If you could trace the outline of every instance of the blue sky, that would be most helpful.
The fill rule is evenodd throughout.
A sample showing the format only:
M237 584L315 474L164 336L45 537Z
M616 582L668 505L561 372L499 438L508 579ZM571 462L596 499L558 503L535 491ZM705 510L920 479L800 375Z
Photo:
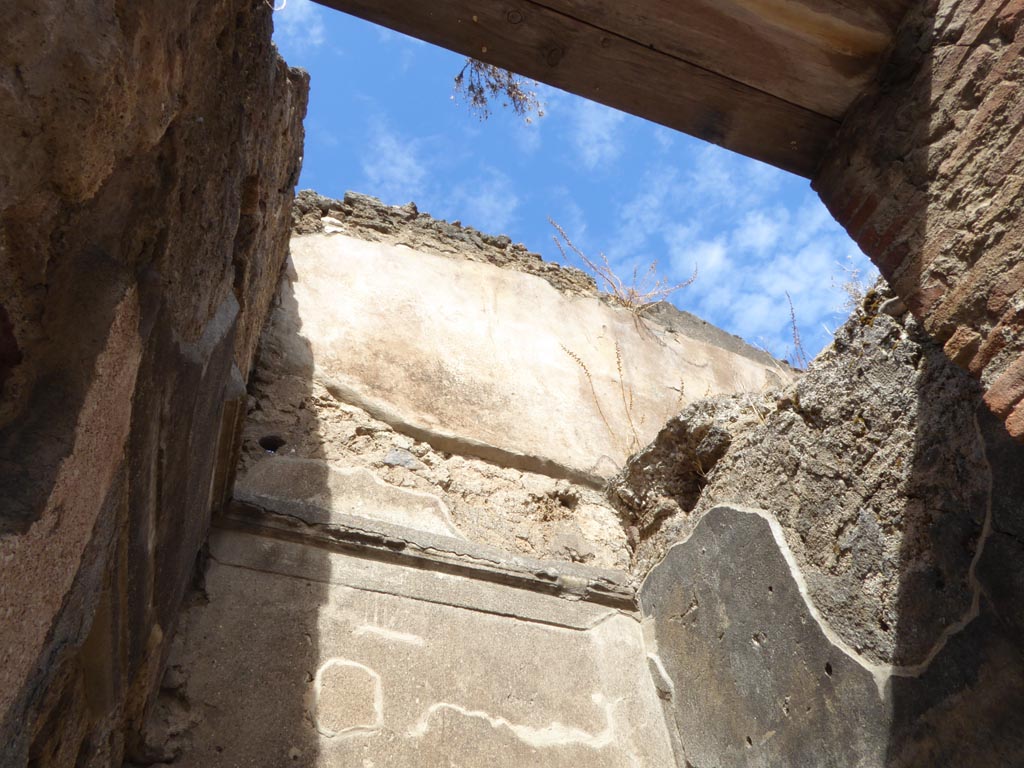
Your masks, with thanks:
M843 285L851 268L872 280L877 272L833 220L805 180L671 130L554 89L539 87L546 115L530 124L498 106L484 123L452 96L452 82L465 57L302 0L290 0L275 16L275 41L289 64L307 69L312 79L304 165L299 185L339 199L348 189L374 195L393 205L414 201L423 212L510 237L553 261L561 261L547 218L557 221L588 256L605 253L620 275L657 261L660 273L673 282L685 280L697 266L697 282L673 296L673 303L784 358L793 351L786 291L790 292L806 353L812 357L830 341L829 331L845 320Z

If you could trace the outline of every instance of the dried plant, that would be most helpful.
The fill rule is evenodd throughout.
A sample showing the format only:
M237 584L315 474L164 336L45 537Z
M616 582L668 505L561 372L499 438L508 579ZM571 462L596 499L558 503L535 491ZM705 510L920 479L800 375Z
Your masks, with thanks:
M634 417L634 402L632 389L626 385L623 373L621 351L616 341L615 349L618 378L617 382L626 418L631 434L628 440L624 440L613 428L604 411L589 368L581 357L561 344L562 351L580 367L588 383L594 403L609 435L619 446L627 456L634 454L643 446L639 435ZM643 420L642 416L639 421L642 426Z
M633 408L634 404L632 388L627 388L623 372L621 350L617 341L615 347L616 366L618 375L618 383L625 414L631 431L632 439L627 453L632 453L641 446L640 438L633 417Z
M806 370L809 364L809 359L803 346L802 341L796 319L794 306L790 295L787 290L785 294L789 303L791 331L794 345L793 352L789 361L793 367L799 370Z
M599 254L600 262L594 261L575 245L561 226L549 217L549 222L557 232L557 236L551 236L563 259L568 260L566 246L594 274L600 288L610 295L616 302L638 315L657 303L665 300L676 292L691 285L697 278L697 267L687 280L679 283L669 283L659 275L657 261L652 261L642 275L638 267L634 269L631 281L627 282L618 276L604 253Z
M453 99L460 99L482 120L486 120L491 114L491 101L500 99L503 107L511 108L516 115L523 117L526 123L531 123L534 115L538 118L543 117L544 113L536 91L537 81L527 80L509 71L473 58L467 58L463 68L454 79Z
M854 265L852 256L847 255L845 264L837 263L844 274L844 279L837 285L835 276L832 280L832 285L843 291L846 297L843 304L843 309L848 312L852 312L860 307L866 294L871 287L871 283L865 278L860 269Z

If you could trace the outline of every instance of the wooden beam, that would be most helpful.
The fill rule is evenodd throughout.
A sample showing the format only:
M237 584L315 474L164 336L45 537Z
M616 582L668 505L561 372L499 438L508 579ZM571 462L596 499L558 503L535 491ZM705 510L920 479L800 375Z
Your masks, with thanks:
M890 7L874 7L870 1L849 5L830 0L609 0L536 0L539 4L599 28L609 30L642 44L824 115L840 119L854 99L871 80L893 35Z
M322 4L519 73L523 75L684 132L805 177L811 177L839 123L830 118L621 35L605 30L530 0L318 0Z

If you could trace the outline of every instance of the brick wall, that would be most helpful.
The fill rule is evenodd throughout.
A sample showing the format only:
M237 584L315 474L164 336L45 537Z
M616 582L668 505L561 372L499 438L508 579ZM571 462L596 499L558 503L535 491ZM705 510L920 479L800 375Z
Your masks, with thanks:
M983 381L986 401L1015 437L1024 437L1024 151L1024 3L1020 0L926 0L908 14L874 88L852 107L813 185L826 204L953 360Z

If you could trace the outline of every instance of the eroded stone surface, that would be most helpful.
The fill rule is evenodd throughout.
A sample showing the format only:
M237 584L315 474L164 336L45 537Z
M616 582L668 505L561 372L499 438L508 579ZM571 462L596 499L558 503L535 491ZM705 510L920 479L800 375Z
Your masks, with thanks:
M591 283L579 283L570 271L520 252L505 241L434 220L411 207L391 208L356 194L335 202L310 194L299 197L297 232L294 261L281 286L277 304L262 339L258 367L251 386L241 471L254 474L269 455L319 460L335 468L364 467L390 484L435 495L450 512L454 527L471 540L524 554L619 568L629 565L629 539L618 515L598 488L602 478L654 431L655 424L693 396L724 388L758 389L793 376L791 371L731 336L673 309L659 308L644 320L598 299Z
M621 474L612 496L631 519L646 524L638 552L640 566L664 556L640 591L646 612L657 631L659 655L677 692L694 669L714 672L687 700L685 691L677 696L682 751L696 768L726 764L748 765L911 766L968 764L987 767L1024 763L1020 718L1024 678L1018 631L1024 584L1017 566L1024 500L1024 450L984 405L978 385L953 365L882 285L873 291L803 378L773 401L721 398L688 408ZM762 595L773 569L765 561L806 585L805 601L778 602L778 584ZM765 526L748 538L737 531L753 525L744 512L727 512L716 504L760 504L764 521L772 521L773 544ZM838 687L852 673L880 684L884 700ZM794 718L795 691L822 698L807 712L821 719L811 725ZM757 665L774 637L787 651L765 669ZM763 725L772 738L753 736L746 750L737 723L751 731ZM703 597L686 589L693 578L711 585ZM740 627L751 644L730 643L730 630ZM824 656L831 672L823 678L800 674L820 668ZM778 702L786 702L786 719L776 721ZM713 620L698 617L709 601ZM818 639L793 636L793 627ZM733 760L718 762L717 751Z
M298 193L293 210L294 233L300 235L341 232L367 241L402 245L420 251L457 259L489 264L538 276L566 294L597 297L599 293L594 278L578 269L544 260L539 254L529 252L523 245L514 243L505 235L491 235L455 222L450 223L420 212L414 203L401 206L387 206L376 198L351 192L346 193L344 200L336 200L320 195L310 189Z
M612 475L630 453L653 438L660 423L696 394L759 389L779 380L781 369L666 330L594 298L565 296L539 277L472 261L455 260L385 244L370 243L341 234L315 234L293 238L294 290L302 336L310 346L318 379L344 399L409 432L427 434L433 444L516 468L597 480Z
M387 483L363 468L335 468L322 461L274 456L258 463L236 487L239 492L271 498L307 502L329 513L325 516L328 522L332 513L369 518L445 536L461 537L442 501L433 495L401 488Z
M143 758L132 736L155 689L179 607L207 531L210 509L222 500L235 463L235 434L244 405L244 383L287 249L292 191L298 175L308 77L281 62L271 43L271 11L265 5L235 0L76 4L16 1L5 4L0 44L0 491L0 765L119 766L126 751Z
M836 334L835 343L816 360L806 375L772 402L727 402L688 410L629 468L617 497L637 520L653 520L637 552L640 567L654 563L670 544L685 536L707 510L722 502L773 510L806 577L814 602L841 638L871 661L913 666L927 659L947 630L972 612L979 589L971 574L988 515L992 488L1006 488L1013 498L1024 451L1006 445L1005 433L987 418L976 383L944 357L942 349L927 337L907 312L896 318L878 309L890 295L880 287ZM729 444L712 468L698 464L704 442ZM703 486L698 499L683 490ZM1003 505L1019 508L1024 495ZM999 445L998 461L988 456Z
M265 345L250 397L250 412L245 424L239 488L245 488L249 474L258 473L260 463L279 456L309 458L335 468L364 468L390 485L438 497L449 512L455 528L468 539L502 549L531 556L573 561L601 567L626 568L629 562L627 538L617 514L598 489L538 474L500 466L478 459L443 452L399 432L356 407L340 402L322 385L306 377L285 373L272 361L273 350ZM272 457L259 442L270 435L285 441ZM386 460L398 450L413 455L420 464L390 463ZM329 470L324 470L319 495L325 495Z

